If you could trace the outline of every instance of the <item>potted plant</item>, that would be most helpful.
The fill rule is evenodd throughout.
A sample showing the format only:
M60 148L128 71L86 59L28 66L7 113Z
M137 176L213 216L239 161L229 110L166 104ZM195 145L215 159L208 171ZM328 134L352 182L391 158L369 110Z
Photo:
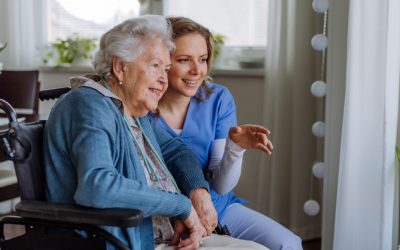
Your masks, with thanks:
M221 34L217 33L214 33L213 35L214 49L213 53L214 59L215 62L219 56L220 56L222 48L224 44L225 40L226 37Z
M76 34L75 34L65 39L58 39L53 43L50 44L50 50L44 55L43 61L45 64L49 64L55 66L55 67L77 65L85 65L91 60L93 56L93 52L97 46L97 39L91 38L83 38Z

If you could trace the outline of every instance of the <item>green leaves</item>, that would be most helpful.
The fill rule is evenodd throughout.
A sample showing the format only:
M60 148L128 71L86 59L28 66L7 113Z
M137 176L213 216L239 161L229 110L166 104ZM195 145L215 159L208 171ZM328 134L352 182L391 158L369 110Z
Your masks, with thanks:
M82 58L88 60L92 59L92 52L96 49L97 45L97 39L91 38L84 38L80 37L76 34L65 39L58 39L53 44L52 42L50 46L55 49L55 53L51 51L46 53L42 61L47 64L51 58L56 57L55 66L68 66L72 64L74 60L78 58Z
M6 44L0 43L0 52L2 52L7 46L7 42Z
M213 52L214 60L220 55L222 47L226 38L226 37L221 34L215 33L214 35L213 33L214 50Z
M400 162L400 150L398 146L396 146L396 152L395 152L397 160Z

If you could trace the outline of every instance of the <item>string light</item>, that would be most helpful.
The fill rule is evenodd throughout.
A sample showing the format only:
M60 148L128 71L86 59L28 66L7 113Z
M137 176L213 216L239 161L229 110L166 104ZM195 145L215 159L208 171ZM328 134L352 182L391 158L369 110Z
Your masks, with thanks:
M314 164L312 168L312 171L313 175L317 178L322 179L324 175L324 170L325 166L323 162L318 162L314 163Z
M314 123L312 127L312 132L316 137L321 138L325 136L325 123L322 121L318 121Z
M324 81L318 80L319 81L315 81L311 86L311 90L310 88L312 94L316 97L324 97L326 94L326 83Z
M304 204L303 208L306 214L310 216L314 216L318 214L320 210L320 206L318 202L315 200L311 200L311 199L307 201Z
M312 37L311 41L311 45L314 50L322 52L321 69L321 79L313 82L311 86L310 90L313 96L321 98L326 96L327 92L327 88L326 84L324 80L325 76L325 52L328 45L328 37L326 36L327 20L327 11L329 7L329 3L328 0L313 0L312 7L316 13L323 13L324 17L323 26L323 30L322 34L316 34ZM306 214L310 216L314 216L318 214L320 210L319 202L312 198L313 182L312 175L317 178L323 179L324 174L325 166L324 162L315 161L312 167L312 174L310 178L310 198L304 204L303 209ZM323 138L325 135L325 121L316 121L312 126L312 132L315 137L319 138ZM322 107L324 106L324 102L321 99L320 112L319 118L322 118Z
M322 51L326 49L328 45L328 38L323 34L317 34L312 37L311 42L312 47L317 51Z
M329 3L328 0L313 0L312 4L312 8L313 8L315 12L319 13L323 13L327 11L329 7Z

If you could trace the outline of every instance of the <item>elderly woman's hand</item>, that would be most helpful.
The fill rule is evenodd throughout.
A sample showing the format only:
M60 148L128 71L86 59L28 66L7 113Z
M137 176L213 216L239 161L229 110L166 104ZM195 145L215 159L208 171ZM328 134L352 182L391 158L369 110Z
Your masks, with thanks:
M248 124L246 125L242 125L230 128L229 132L229 136L231 140L241 147L245 149L258 149L270 155L272 154L273 145L272 144L267 137L270 133L270 131L262 126Z
M217 227L218 219L217 213L212 202L211 197L209 193L206 189L202 188L200 188L193 190L190 194L190 198L195 209L200 219L200 220L206 231L207 235L211 235L215 228Z
M183 221L179 220L175 220L174 229L174 234L170 245L175 245L177 249L185 250L196 249L202 244L202 238L205 234L205 230L198 217L196 211L192 205L190 215ZM183 240L181 239L184 234L188 234L187 238Z

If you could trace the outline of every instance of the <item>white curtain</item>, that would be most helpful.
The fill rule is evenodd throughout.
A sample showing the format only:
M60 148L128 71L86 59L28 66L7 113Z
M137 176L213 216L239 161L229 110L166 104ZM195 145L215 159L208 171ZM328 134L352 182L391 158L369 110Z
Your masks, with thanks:
M46 0L2 0L1 3L0 14L1 18L0 27L1 34L0 37L0 41L8 44L7 48L3 51L0 59L4 64L4 69L11 69L15 70L26 69L37 69L41 61L41 50L47 42L46 36L47 22L46 24L47 17Z
M310 87L313 81L319 80L319 68L321 67L320 54L312 49L310 41L314 34L322 32L321 15L316 14L311 7L312 0L303 1L289 0L270 0L269 19L269 28L266 58L265 118L265 124L272 132L270 137L274 145L274 150L271 158L267 157L263 159L259 174L258 209L291 229L305 240L321 236L321 216L308 216L303 211L303 205L310 197L321 202L321 181L312 176L312 165L315 160L320 160L322 150L316 146L322 144L312 135L311 128L313 124L318 118L317 106L318 101L310 92Z
M400 58L400 2L396 0L378 0L372 1L354 0L350 2L349 17L347 72L345 102L341 146L334 240L333 248L338 250L347 249L361 250L392 249L393 206L394 194L395 160L395 145L397 130Z

